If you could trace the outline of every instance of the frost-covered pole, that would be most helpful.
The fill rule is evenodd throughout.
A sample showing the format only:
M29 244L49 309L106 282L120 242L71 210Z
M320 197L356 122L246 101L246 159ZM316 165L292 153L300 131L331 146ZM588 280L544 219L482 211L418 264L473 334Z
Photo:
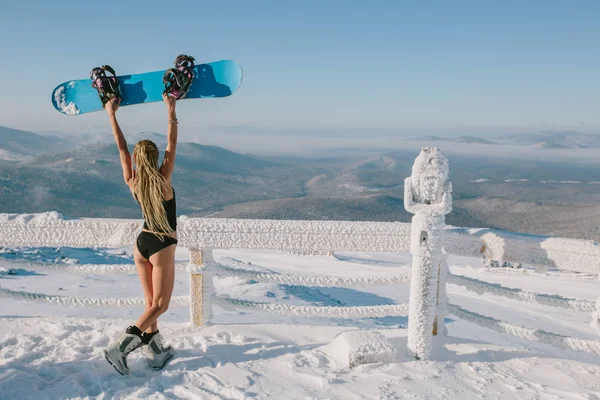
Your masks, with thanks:
M201 250L197 249L189 249L190 261L187 270L190 274L190 314L191 322L196 326L205 326L209 324L212 316L212 305L214 298L213 278L214 272L214 261L212 255L212 250L208 249Z
M408 331L408 349L416 359L427 359L431 350L432 335L444 330L443 322L446 311L446 279L448 266L445 253L442 248L442 239L445 217L452 209L452 201L451 196L452 188L449 178L448 159L436 148L425 147L415 160L412 169L412 175L405 180L404 200L406 210L414 214L411 226L411 245L412 263Z

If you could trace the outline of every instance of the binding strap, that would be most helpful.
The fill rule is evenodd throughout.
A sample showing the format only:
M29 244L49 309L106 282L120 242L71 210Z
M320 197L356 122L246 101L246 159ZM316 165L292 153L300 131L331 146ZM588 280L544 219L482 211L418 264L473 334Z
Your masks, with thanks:
M120 99L122 98L120 90L119 81L113 68L108 65L104 65L100 67L93 68L90 74L90 77L92 81L92 87L96 89L103 106L104 107L107 102L115 98ZM107 72L113 76L106 76Z
M164 94L167 94L177 99L185 98L190 89L194 79L194 63L195 59L193 57L181 54L175 59L175 68L171 68L165 71L163 78L163 82L165 86Z

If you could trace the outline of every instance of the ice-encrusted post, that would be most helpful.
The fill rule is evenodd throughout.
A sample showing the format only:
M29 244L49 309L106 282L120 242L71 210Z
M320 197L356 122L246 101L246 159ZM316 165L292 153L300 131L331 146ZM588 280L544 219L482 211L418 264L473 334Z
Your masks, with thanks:
M427 359L431 350L432 335L444 331L444 319L446 312L446 279L448 271L447 258L442 247L442 239L445 217L452 209L452 186L449 180L449 168L447 159L438 148L424 147L412 166L412 175L405 180L404 201L406 210L414 215L411 226L411 246L412 262L408 330L408 350L416 359Z
M214 298L213 278L214 270L214 262L211 249L189 249L190 261L186 270L190 273L190 316L192 324L196 326L206 326L210 323L212 315L212 305Z

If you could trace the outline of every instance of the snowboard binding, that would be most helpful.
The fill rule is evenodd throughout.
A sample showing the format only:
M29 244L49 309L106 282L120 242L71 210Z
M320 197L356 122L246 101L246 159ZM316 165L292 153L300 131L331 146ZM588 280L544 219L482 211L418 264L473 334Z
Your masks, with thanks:
M179 55L175 61L175 68L171 68L165 71L163 78L163 82L165 86L165 89L163 93L171 96L178 100L186 96L191 86L194 79L194 63L195 59L193 57L185 55Z
M103 106L109 101L116 98L118 101L122 98L119 85L119 81L113 68L108 65L94 68L89 75L92 81L92 87L96 89ZM106 72L112 74L112 76L107 76Z

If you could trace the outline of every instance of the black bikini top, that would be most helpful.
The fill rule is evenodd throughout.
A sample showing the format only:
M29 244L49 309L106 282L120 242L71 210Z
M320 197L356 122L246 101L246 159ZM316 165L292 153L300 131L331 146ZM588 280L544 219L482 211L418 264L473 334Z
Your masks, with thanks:
M167 215L167 219L171 229L171 232L176 231L177 223L176 208L176 204L175 191L172 187L173 193L173 198L169 200L163 201L163 206L165 210ZM147 221L144 221L143 229L149 230ZM134 199L139 202L136 194ZM168 233L170 232L165 232L159 231L159 233Z

